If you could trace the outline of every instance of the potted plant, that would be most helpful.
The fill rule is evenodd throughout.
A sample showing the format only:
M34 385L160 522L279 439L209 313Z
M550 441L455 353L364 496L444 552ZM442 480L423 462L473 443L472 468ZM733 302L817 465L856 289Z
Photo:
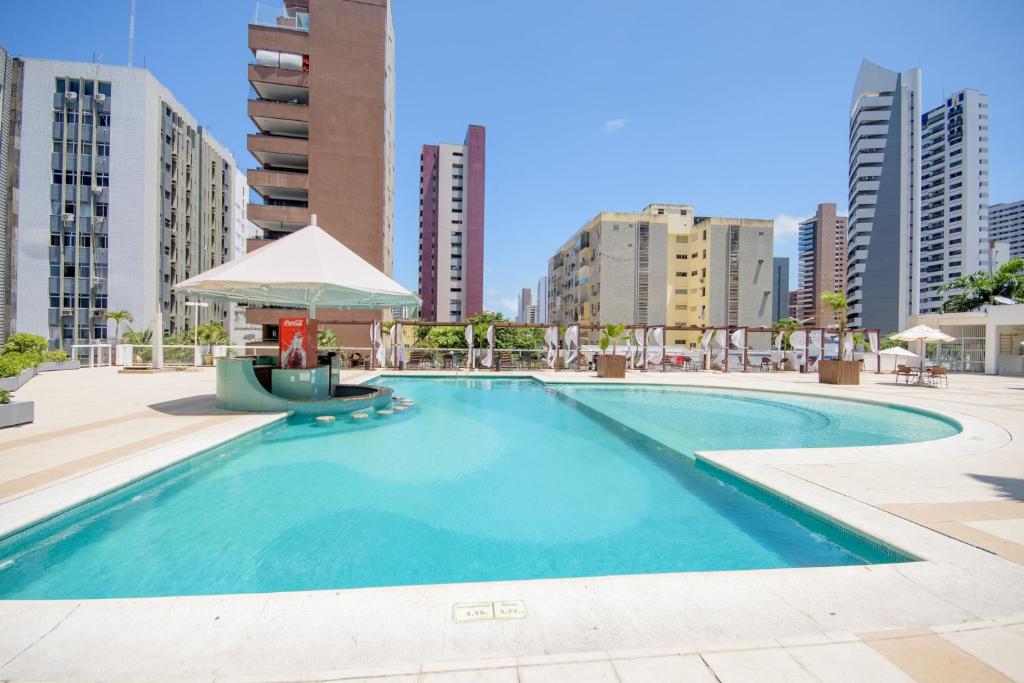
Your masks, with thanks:
M216 345L221 345L226 344L228 340L228 336L222 325L218 322L212 321L200 325L197 329L197 339L200 346L206 347L202 356L202 361L204 366L213 365L213 358L212 347Z
M625 326L621 324L609 324L604 329L598 343L601 353L597 359L597 376L604 378L625 378L626 356L617 354L617 344L624 340L626 332ZM610 355L606 352L609 346L613 349Z
M822 294L821 302L835 314L838 322L839 342L838 346L839 360L821 360L818 365L819 383L850 385L859 385L859 377L860 371L859 364L853 359L845 360L845 348L846 317L848 305L845 295L838 292L827 292Z

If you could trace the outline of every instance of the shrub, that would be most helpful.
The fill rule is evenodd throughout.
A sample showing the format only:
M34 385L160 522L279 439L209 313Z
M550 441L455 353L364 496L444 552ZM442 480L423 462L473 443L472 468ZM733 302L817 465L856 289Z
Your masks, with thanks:
M16 332L8 338L8 341L3 345L3 354L14 353L34 353L40 355L44 354L48 348L47 340L41 336L23 332Z
M47 351L43 356L43 360L47 362L63 362L68 360L68 354L62 350Z
M7 390L0 390L0 405L8 404L13 397L13 393Z
M37 354L18 353L6 352L0 355L0 377L10 377L15 376L27 368L34 367L38 364L41 357Z

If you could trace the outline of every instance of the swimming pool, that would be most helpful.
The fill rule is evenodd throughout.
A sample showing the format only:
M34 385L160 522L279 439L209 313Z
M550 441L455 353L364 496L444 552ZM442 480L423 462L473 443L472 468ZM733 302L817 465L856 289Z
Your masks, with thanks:
M412 409L362 420L345 419L326 425L306 417L293 417L196 457L0 541L0 597L11 599L96 598L260 592L641 573L844 565L901 561L909 558L687 457L696 449L903 443L953 435L958 426L934 416L882 406L787 395L580 385L548 386L534 380L386 378L379 382L416 401Z

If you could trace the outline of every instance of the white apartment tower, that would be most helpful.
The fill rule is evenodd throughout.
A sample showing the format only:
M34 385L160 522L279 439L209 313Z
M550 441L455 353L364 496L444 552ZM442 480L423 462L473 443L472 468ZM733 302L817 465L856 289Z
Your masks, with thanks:
M989 207L989 236L992 241L1006 243L1008 247L1008 259L1024 258L1024 200L1015 202L994 204Z
M547 276L542 276L539 280L537 286L537 322L541 324L547 324L548 293L548 280Z
M172 285L232 258L232 186L236 181L234 159L146 69L76 62L18 58L15 109L18 192L11 229L15 238L17 264L11 328L45 336L55 348L106 341L114 326L104 317L108 310L125 309L133 315L135 328L150 328L160 312L165 332L182 332L191 327L192 317ZM227 309L220 304L203 309L201 321L227 321Z
M904 328L908 316L917 312L916 293L920 274L917 256L920 235L920 187L919 176L921 70L912 68L899 74L865 60L861 66L853 92L850 111L849 199L847 293L849 304L849 325L857 327L877 327L887 333Z
M918 296L919 314L939 313L948 295L938 292L943 283L963 275L990 269L989 222L989 177L988 173L989 127L988 96L973 89L966 89L948 96L943 103L922 115L921 156L921 194L919 291Z

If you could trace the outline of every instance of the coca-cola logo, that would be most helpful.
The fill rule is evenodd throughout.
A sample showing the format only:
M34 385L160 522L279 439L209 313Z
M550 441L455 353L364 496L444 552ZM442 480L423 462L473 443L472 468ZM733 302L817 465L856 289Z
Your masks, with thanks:
M282 324L286 327L302 327L305 322L303 319L293 319L291 320L284 320Z

